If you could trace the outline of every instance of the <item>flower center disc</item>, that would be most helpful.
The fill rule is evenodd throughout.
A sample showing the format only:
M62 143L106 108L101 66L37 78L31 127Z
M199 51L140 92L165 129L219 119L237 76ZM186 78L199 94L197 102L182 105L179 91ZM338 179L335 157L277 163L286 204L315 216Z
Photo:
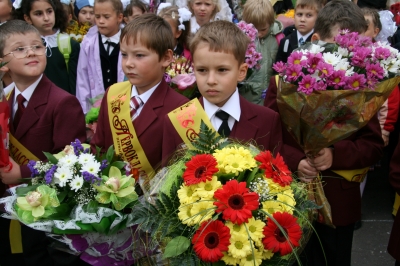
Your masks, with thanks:
M287 241L286 237L284 235L280 229L278 227L275 231L276 241L277 239L277 241L282 243ZM283 228L283 229L285 232L287 236L287 232L286 228Z
M196 169L195 173L195 177L198 178L202 178L207 169L206 168L205 166L200 166L200 167Z
M219 238L217 233L215 232L211 232L207 234L204 240L204 242L205 246L209 249L213 249L217 247L219 243Z
M231 208L235 210L239 210L242 209L245 203L243 197L241 195L237 194L233 195L229 198L228 203Z

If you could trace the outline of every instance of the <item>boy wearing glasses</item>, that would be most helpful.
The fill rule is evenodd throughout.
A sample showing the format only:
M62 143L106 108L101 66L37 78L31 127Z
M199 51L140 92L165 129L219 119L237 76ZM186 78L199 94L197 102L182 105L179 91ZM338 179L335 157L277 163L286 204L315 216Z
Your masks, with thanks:
M43 151L57 153L63 150L66 145L78 138L82 143L86 138L84 114L78 100L73 96L53 84L43 73L46 66L46 48L43 43L38 30L24 21L12 20L0 26L0 63L7 63L0 70L4 72L8 72L15 84L14 88L7 97L10 110L9 130L10 134L10 145L9 149L12 166L0 168L0 179L5 185L15 185L21 183L21 178L28 178L32 175L26 164L31 160L46 160ZM0 217L0 265L53 265L47 250L47 242L44 232L36 231L25 226L21 225L22 245L10 247L8 236L9 220ZM24 260L24 264L19 264L11 253L23 255L16 257Z

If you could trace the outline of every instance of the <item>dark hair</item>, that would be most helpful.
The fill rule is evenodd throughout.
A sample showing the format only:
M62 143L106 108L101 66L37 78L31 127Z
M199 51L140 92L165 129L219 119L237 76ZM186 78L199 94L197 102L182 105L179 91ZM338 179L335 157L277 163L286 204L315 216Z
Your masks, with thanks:
M335 26L339 26L340 29L347 29L353 32L363 33L367 30L368 26L363 14L360 8L354 3L350 1L346 0L333 0L326 5L319 12L316 20L314 29L314 33L318 33L321 40L332 38L332 30Z
M52 7L54 11L55 19L55 24L53 28L58 30L59 28L60 32L65 32L68 24L68 19L61 2L59 1L61 0L46 0ZM16 19L24 20L24 15L30 17L30 13L32 6L32 4L36 1L40 1L38 0L22 0L20 8L16 9L12 14L13 18Z
M297 0L296 3L295 10L298 8L307 8L314 9L317 13L323 8L326 3L326 1L324 0Z
M143 14L148 12L148 7L145 3L140 0L131 0L131 1L126 7L123 13L123 16L126 17L133 15L132 8L135 7L139 8L142 12Z
M129 43L131 39L135 45L138 41L149 49L155 51L158 55L160 60L165 54L168 50L174 50L174 40L171 28L169 24L162 18L156 15L151 13L147 13L142 15L135 18L123 28L120 38L120 42L124 42Z
M62 3L62 5L64 9L65 12L66 10L67 14L67 19L70 14L72 16L72 20L77 20L76 15L75 17L74 10L72 4L73 3L67 4Z
M247 48L250 42L250 40L236 25L231 22L221 20L217 21L211 22L202 26L196 34L191 41L190 46L190 50L193 56L194 55L199 44L203 42L209 44L209 51L232 53L240 66L245 60L245 56Z
M381 32L382 28L382 25L380 20L380 16L377 10L375 9L365 7L361 8L362 12L363 12L364 16L370 16L372 17L372 21L376 28L377 27ZM367 20L368 25L369 25L369 21Z
M175 22L176 26L176 30L179 31L180 20L179 22L180 17L177 6L171 6L164 8L159 12L158 16L159 16L165 19L165 18L169 18L173 20ZM191 26L190 25L190 20L186 21L182 23L186 29L182 30L181 29L181 34L178 39L177 38L179 44L183 47L187 48L188 46L188 37L190 33Z
M4 51L6 40L10 38L11 36L16 34L20 34L24 35L28 33L36 33L40 39L40 34L38 30L33 26L22 20L12 20L5 23L0 26L0 57L3 57L4 55L3 53Z
M112 5L115 12L116 10L117 15L119 14L123 14L123 6L121 1L119 0L95 0L94 5L95 8L96 3L103 3L110 2Z

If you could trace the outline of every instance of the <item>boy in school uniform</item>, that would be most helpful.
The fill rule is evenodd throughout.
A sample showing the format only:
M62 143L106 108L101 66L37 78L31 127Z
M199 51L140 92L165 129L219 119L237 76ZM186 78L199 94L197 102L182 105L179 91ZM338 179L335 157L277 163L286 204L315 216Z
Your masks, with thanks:
M307 42L311 41L312 34L319 10L323 7L322 1L316 0L300 0L296 2L295 13L294 21L296 30L281 40L279 46L278 51L276 55L275 62L282 62L286 63L289 55L296 49Z
M188 101L188 99L170 88L164 80L165 69L173 60L174 39L168 22L154 14L145 14L137 17L122 30L121 39L122 69L129 80L111 86L107 91L102 101L96 132L91 142L92 148L101 147L104 151L113 143L117 154L130 163L133 168L138 169L139 174L154 175L154 169L161 163L162 149L163 144L162 133L165 115Z
M76 139L85 141L85 121L83 112L77 99L73 96L54 85L43 73L46 66L46 49L37 29L23 21L13 20L0 26L0 58L2 62L8 62L0 70L9 73L15 84L14 88L9 97L8 101L10 109L10 121L9 125L10 135L10 152L12 167L0 168L0 176L2 183L9 185L19 184L21 178L28 178L32 175L26 164L31 160L46 160L43 150L52 153L59 152ZM0 217L1 223L1 233L0 263L6 265L16 264L21 265L53 265L47 250L47 240L44 232L31 229L21 225L23 255L23 264L18 264L11 255L11 251L8 239L8 230L10 221ZM15 253L22 253L19 248Z
M375 115L368 124L347 138L336 143L331 147L322 149L315 158L307 158L304 152L290 135L287 130L283 130L283 140L286 145L296 148L286 159L289 167L294 173L297 169L299 177L303 182L310 182L320 173L323 178L325 195L331 207L333 224L337 227L334 229L323 224L315 223L314 227L319 238L314 234L306 246L302 262L306 265L326 265L324 254L328 265L351 265L352 242L355 222L361 219L361 206L360 183L348 181L332 170L345 170L362 169L374 164L383 154L384 144L381 135L381 131L378 119ZM319 12L311 41L321 41L333 43L335 37L341 29L347 29L352 32L365 33L367 26L363 14L358 6L348 0L332 0ZM275 79L271 79L264 105L279 112L276 100L277 90Z
M209 23L202 27L191 41L190 48L193 55L194 71L198 88L202 96L199 100L214 129L221 135L245 142L253 140L262 148L275 153L279 152L281 147L281 125L279 115L268 108L251 103L238 94L237 84L246 77L248 65L244 62L248 41L247 36L233 23L221 20ZM177 148L183 141L170 119L166 118L164 127L163 156L163 165L170 155L168 152Z

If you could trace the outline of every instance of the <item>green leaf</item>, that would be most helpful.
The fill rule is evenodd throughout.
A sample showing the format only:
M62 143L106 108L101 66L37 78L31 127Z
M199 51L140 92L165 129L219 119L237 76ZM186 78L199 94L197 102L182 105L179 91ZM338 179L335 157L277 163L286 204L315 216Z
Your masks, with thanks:
M111 162L114 156L114 148L112 144L108 149L106 155L105 159L109 162Z
M125 162L120 161L116 161L112 163L111 162L111 166L113 166L121 170L125 167Z
M68 194L68 191L66 190L64 190L60 192L59 193L57 196L59 200L59 202L62 202Z
M249 187L251 182L255 179L256 173L258 172L259 168L257 167L255 167L248 177L247 180L247 187Z
M58 162L57 158L53 155L52 154L47 152L43 152L46 157L47 157L48 161L52 163L53 164L57 164Z
M38 185L34 185L26 187L18 187L16 190L17 195L20 196L26 196L27 193L33 191L35 191L37 187L41 185L42 184L36 184Z
M72 208L69 204L65 203L64 203L54 208L54 213L47 217L47 219L54 220L63 220L69 218L69 215L72 209Z
M86 212L91 213L96 213L99 207L99 203L96 201L93 200L91 201L83 207Z
M174 257L179 255L186 251L189 247L191 243L189 239L183 236L178 236L171 240L167 245L164 252L163 257L164 258Z

